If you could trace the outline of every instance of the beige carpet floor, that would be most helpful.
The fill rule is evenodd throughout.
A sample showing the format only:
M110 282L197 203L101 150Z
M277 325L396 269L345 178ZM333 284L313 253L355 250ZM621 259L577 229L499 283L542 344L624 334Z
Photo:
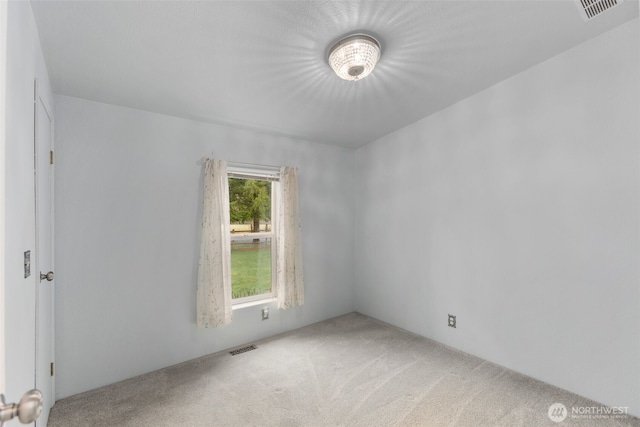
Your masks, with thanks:
M601 406L597 403L357 313L353 313L255 343L258 349L234 356L221 352L57 401L51 412L49 427L178 426L455 426L640 426L638 418L573 418L570 408ZM558 424L548 417L549 406L561 402L570 415Z

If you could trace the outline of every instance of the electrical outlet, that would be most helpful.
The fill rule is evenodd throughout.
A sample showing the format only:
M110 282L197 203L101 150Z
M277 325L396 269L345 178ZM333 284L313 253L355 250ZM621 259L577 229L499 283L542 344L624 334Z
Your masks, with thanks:
M269 318L269 311L268 307L266 307L262 309L262 320L268 320Z
M448 326L451 327L456 328L456 316L449 314L448 317Z

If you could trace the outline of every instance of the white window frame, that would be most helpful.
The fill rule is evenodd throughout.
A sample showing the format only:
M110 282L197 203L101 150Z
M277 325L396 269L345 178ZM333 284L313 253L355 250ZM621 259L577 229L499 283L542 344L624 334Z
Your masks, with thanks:
M267 181L271 181L271 230L263 232L235 233L230 232L230 242L249 241L254 239L271 238L271 292L239 298L232 299L232 307L276 298L276 287L275 289L276 277L277 245L276 240L278 221L279 179L280 168L265 166L229 163L227 167L227 174L229 178L249 179ZM233 281L231 285L233 288Z

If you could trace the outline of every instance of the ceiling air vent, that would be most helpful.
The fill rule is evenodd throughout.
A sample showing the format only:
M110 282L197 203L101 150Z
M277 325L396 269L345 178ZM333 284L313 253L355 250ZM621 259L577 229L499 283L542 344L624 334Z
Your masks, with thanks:
M622 3L624 0L576 0L576 3L584 20L587 21L615 6Z

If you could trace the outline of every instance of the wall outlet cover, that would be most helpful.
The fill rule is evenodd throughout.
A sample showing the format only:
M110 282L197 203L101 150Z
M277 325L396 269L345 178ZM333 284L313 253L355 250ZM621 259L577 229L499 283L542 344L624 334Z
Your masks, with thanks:
M456 316L449 314L448 317L448 326L451 327L456 328Z

